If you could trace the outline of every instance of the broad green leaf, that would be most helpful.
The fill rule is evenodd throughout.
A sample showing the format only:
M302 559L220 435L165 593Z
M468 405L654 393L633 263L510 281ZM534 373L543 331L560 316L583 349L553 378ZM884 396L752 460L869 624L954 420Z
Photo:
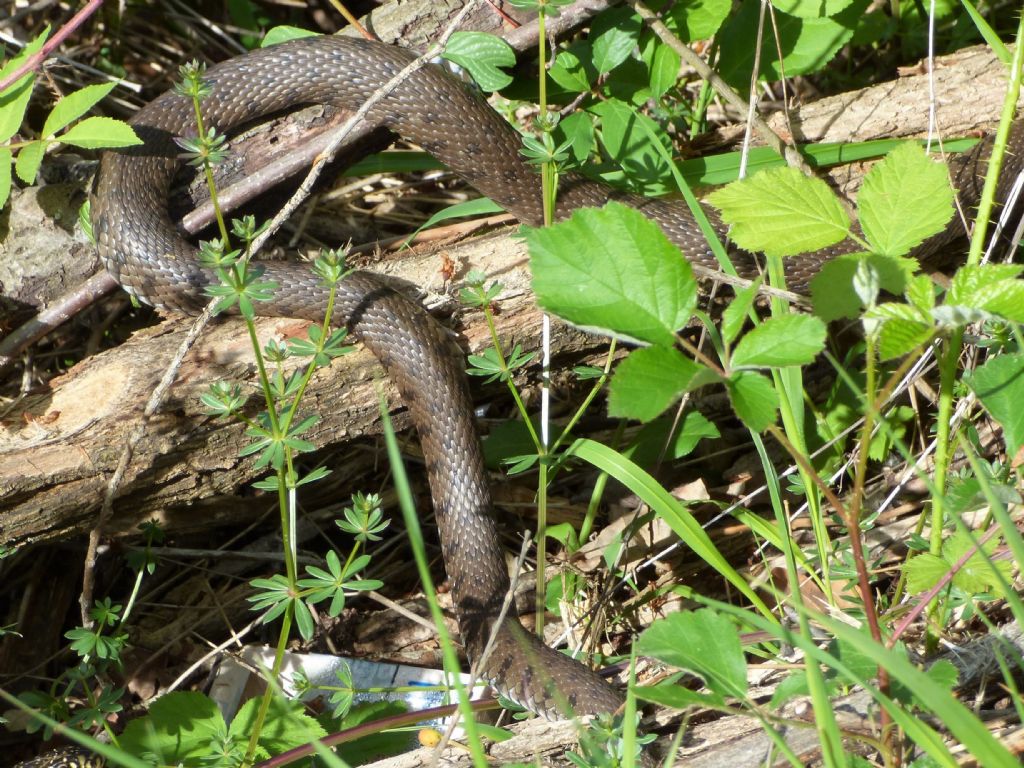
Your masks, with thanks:
M905 295L908 301L914 306L926 312L931 310L935 305L935 285L927 275L916 275L910 279L905 291Z
M722 697L715 693L706 693L692 690L672 682L663 682L655 685L643 686L638 686L634 689L638 698L666 707L682 710L692 706L712 709L722 707L726 703Z
M138 145L143 143L130 126L121 121L105 117L90 117L78 123L58 138L63 143L87 149L109 148Z
M865 315L866 319L880 322L879 339L879 353L882 360L889 360L906 354L929 339L934 332L934 325L929 316L923 314L921 310L913 306L896 302L889 302L872 307Z
M267 32L260 44L261 49L284 42L295 39L318 36L319 33L298 27L285 25L274 27Z
M642 24L640 17L626 6L609 10L597 16L592 24L589 37L593 52L593 61L600 75L609 72L627 59L637 45Z
M984 265L964 265L957 270L950 283L945 303L976 308L981 308L993 285L1017 277L1024 267L1016 264L986 264Z
M1017 454L1024 442L1024 358L1024 354L1004 354L990 359L970 373L964 375L966 383L975 393L992 418L1002 426L1008 453L1012 456Z
M341 174L347 177L359 177L379 173L405 173L444 169L444 165L425 152L409 150L396 150L377 153L364 158L354 163Z
M503 212L503 208L488 198L476 198L462 202L454 204L435 213L411 234L406 242L411 242L420 231L428 229L444 221L456 218L479 216Z
M32 86L34 82L34 73L29 73L10 86L0 96L0 142L7 142L18 132L25 114L32 92Z
M0 211L4 208L9 198L11 189L13 157L10 149L6 147L0 146Z
M761 278L757 277L749 287L736 290L735 298L728 305L723 312L720 331L725 345L731 345L738 335L749 317L749 313L761 284Z
M87 86L64 97L57 103L47 117L40 135L44 138L49 138L53 136L60 130L81 117L91 108L105 97L116 87L117 83L106 83Z
M687 410L680 423L676 425L674 419L669 416L649 422L637 434L628 454L633 461L644 467L654 467L659 461L679 459L690 454L702 439L719 437L720 433L716 425L697 410Z
M952 583L969 594L1001 591L1002 585L983 555L975 549L970 537L959 530L943 543L941 558L926 552L913 557L905 566L908 590L913 593L924 592L935 587L970 550L974 552L952 577ZM1011 578L1013 564L1005 559L994 562L1005 583ZM994 537L983 545L984 552L991 556L1000 542Z
M529 248L534 291L540 306L579 326L594 329L622 338L667 346L674 344L676 331L687 323L696 306L696 284L689 264L655 224L638 211L617 203L609 203L604 209L578 209L570 219L546 228L523 228Z
M451 35L443 53L443 57L466 69L483 91L491 92L500 90L512 82L512 77L500 68L514 66L516 62L514 50L503 40L493 35L481 32L458 31Z
M773 694L769 705L771 709L776 710L790 700L798 696L803 696L808 695L809 691L806 673L804 670L799 670L790 674L779 682Z
M561 51L556 57L548 72L552 80L566 90L572 93L586 93L590 88L590 79L588 73L576 54L570 49Z
M189 759L199 759L210 754L210 745L222 742L228 730L218 707L209 697L197 692L171 692L154 700L145 716L130 721L119 738L120 746L134 755L154 754L163 765L174 765Z
M978 308L988 313L1015 323L1024 323L1024 279L1014 278L994 282L981 291L977 297L979 301Z
M608 411L610 416L648 421L656 417L686 391L687 386L701 367L672 347L653 346L634 351L618 365L609 384Z
M970 537L964 531L958 531L943 543L942 552L944 560L952 566L973 550L973 553L953 577L953 584L970 594L986 592L1002 593L1002 583L1008 583L1014 566L1010 561L1000 560L993 563L1001 575L1001 580L992 570L982 553L975 549ZM990 557L994 553L1000 542L997 536L982 545L983 551Z
M908 142L894 149L885 159L875 165L868 174L858 195L859 220L866 236L874 251L887 256L903 256L928 237L942 230L953 215L953 194L945 165L930 159L918 145Z
M556 130L556 145L560 145L567 139L570 143L572 156L576 161L581 163L587 160L596 149L594 130L593 117L585 111L578 111L560 121Z
M33 184L45 154L47 143L41 140L27 144L20 149L17 156L15 169L18 176L25 184Z
M736 627L730 619L708 608L699 610L674 613L658 620L640 635L635 646L638 653L653 657L670 666L700 676L710 690L722 697L745 698L747 691L747 666Z
M813 72L824 67L850 38L868 4L868 0L855 0L846 9L828 18L804 19L779 11L774 12L774 31L762 36L760 56L760 77L769 81L781 80L784 71L786 77ZM748 89L757 46L760 5L759 0L744 0L739 10L725 25L720 33L721 39L730 41L731 45L722 47L719 69L721 76L731 84L742 89ZM778 49L783 53L782 67L778 59Z
M739 371L731 376L727 384L730 400L735 411L739 417L748 428L756 432L761 432L775 422L779 404L777 392L770 381L760 373L749 371Z
M720 436L720 431L714 423L698 411L692 410L686 412L677 430L677 435L668 455L676 460L691 453L701 439L708 438L716 438Z
M808 364L823 350L827 326L818 318L810 315L789 314L768 318L750 331L739 341L730 360L730 366L734 369L745 367L781 367Z
M845 238L850 225L849 218L835 196L823 181L806 177L794 168L779 168L765 171L716 191L707 198L710 203L721 210L723 220L732 227L729 235L740 247L752 252L762 251L770 255L789 256L817 250L837 243Z
M826 261L810 283L813 313L827 323L842 318L854 319L860 316L862 304L852 285L860 260L857 256L844 254Z
M978 763L986 768L1016 768L1020 763L996 737L988 731L985 724L947 689L916 667L902 648L890 649L873 641L870 637L828 616L820 616L819 620L836 637L857 646L860 652L888 671L891 678L914 692L922 706L933 713L942 724ZM921 723L914 724L914 718L901 716L901 708L886 706L901 727L911 726L920 731ZM939 743L929 750L936 754L944 747ZM923 743L915 737L921 747L930 748L934 742Z
M611 98L589 107L587 111L600 117L599 139L612 162L620 166L638 190L647 194L663 194L673 188L672 171L665 159L666 155L671 158L671 142L661 127L646 115L640 114L630 105L618 99ZM650 136L658 136L662 144L661 151L652 144Z
M653 48L653 56L649 66L649 85L653 97L658 100L678 82L681 61L678 54L671 48L656 38L652 38Z
M271 699L268 715L260 732L259 743L271 755L279 754L290 749L309 743L326 735L326 731L314 718L304 713L303 702L289 700L276 696ZM229 733L234 737L247 740L254 727L261 700L257 697L248 700L239 710L232 721Z
M0 144L7 142L19 130L31 97L36 74L28 72L0 93ZM48 25L40 34L31 41L18 53L0 66L0 81L12 74L33 54L41 49L49 34Z
M845 9L851 4L852 0L772 0L772 5L779 10L790 15L802 18L813 19L831 17Z
M728 15L731 7L731 0L678 0L664 14L665 25L686 43L708 38L717 32Z
M911 558L904 566L903 570L906 577L907 589L910 594L917 594L925 592L931 589L948 573L950 566L944 558L928 553L920 553Z

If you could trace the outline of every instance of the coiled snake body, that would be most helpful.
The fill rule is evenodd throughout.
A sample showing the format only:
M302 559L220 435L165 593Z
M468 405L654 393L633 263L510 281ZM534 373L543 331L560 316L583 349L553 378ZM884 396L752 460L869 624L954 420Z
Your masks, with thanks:
M564 716L566 705L579 715L615 711L623 698L598 675L544 645L508 617L494 627L510 581L491 515L491 501L460 354L442 327L421 308L371 274L358 272L344 280L337 293L336 316L376 355L398 388L421 439L443 551L464 642L470 658L478 661L493 629L496 642L479 674L528 708L547 717ZM130 292L151 305L194 314L206 304L203 287L217 280L197 263L195 248L180 237L167 211L169 187L179 164L173 137L196 134L192 102L169 91L139 112L132 121L145 146L103 156L93 206L94 231L106 269ZM482 192L531 225L542 222L540 187L536 173L519 158L520 136L483 101L437 67L420 69L374 107L367 118L420 145ZM354 109L414 58L408 51L377 43L336 37L320 37L298 40L254 52L211 68L206 75L212 90L203 102L204 120L222 132L245 121L303 103L326 103ZM306 265L265 262L266 278L280 285L272 301L256 305L259 314L321 320L326 310L327 291ZM626 198L658 222L689 259L715 269L715 261L689 212L679 204ZM598 184L568 177L559 188L560 213L587 205L602 205L615 193ZM787 279L796 287L804 286L826 256L812 254L787 262ZM756 269L751 257L736 253L739 272L749 274ZM973 183L977 171L963 162L963 184Z

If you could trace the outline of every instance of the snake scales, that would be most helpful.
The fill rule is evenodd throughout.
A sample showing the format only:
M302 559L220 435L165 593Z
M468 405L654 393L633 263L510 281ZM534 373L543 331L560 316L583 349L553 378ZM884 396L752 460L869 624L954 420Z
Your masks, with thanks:
M610 685L582 665L544 646L509 617L493 628L509 585L504 556L491 518L491 502L460 355L443 329L419 306L366 272L347 277L338 290L335 315L375 354L397 386L419 433L463 640L471 659L478 660L493 629L496 643L479 673L529 709L551 718L565 714L565 704L578 714L614 711L623 699ZM151 305L194 314L207 303L202 288L216 279L198 264L194 247L181 238L167 212L169 187L179 164L173 137L196 133L191 102L169 91L143 109L131 121L145 145L102 157L92 211L99 252L108 270L131 293ZM463 178L528 224L541 223L540 185L534 171L519 157L520 137L485 102L436 66L418 70L372 109L366 122L378 124L423 147ZM224 62L207 71L212 93L202 102L206 121L222 132L245 121L303 103L329 103L353 110L414 58L408 51L376 43L333 36L292 41ZM602 185L569 176L559 185L559 213L587 205L602 205L611 197L626 199L657 221L690 260L714 269L717 265L690 213L680 204L619 196ZM306 265L266 262L266 278L280 285L272 302L258 304L260 314L320 320L324 316L327 292ZM982 149L957 162L953 177L967 199L976 197ZM815 253L787 261L787 278L791 287L802 288L829 254ZM738 272L749 275L757 268L752 256L734 253ZM724 230L713 213L709 212L713 224Z

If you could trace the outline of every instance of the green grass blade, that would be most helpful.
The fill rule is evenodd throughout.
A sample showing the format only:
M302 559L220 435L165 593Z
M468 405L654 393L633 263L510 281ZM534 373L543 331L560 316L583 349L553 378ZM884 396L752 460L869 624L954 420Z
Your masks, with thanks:
M635 493L659 515L692 550L746 597L765 616L771 618L771 612L761 599L718 550L696 519L649 474L629 459L610 448L592 440L583 438L575 441L567 452L593 465L613 477Z

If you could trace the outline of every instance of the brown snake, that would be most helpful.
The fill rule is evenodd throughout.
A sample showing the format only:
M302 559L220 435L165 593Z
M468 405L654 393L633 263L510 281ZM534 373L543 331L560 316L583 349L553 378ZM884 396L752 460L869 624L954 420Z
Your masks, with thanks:
M460 354L445 330L420 307L370 273L357 272L340 284L335 314L375 354L397 386L419 434L462 636L470 658L477 662L493 629L495 646L479 672L509 696L535 712L552 718L566 715L565 704L580 715L617 710L622 696L592 671L545 646L510 617L493 627L510 585L506 564L491 515L491 501ZM92 211L99 252L108 270L131 294L154 306L195 314L208 302L202 287L217 280L197 264L195 248L180 236L167 211L169 187L180 164L172 137L196 134L192 103L170 91L141 110L132 121L145 146L103 156ZM464 179L530 225L541 223L540 183L534 171L519 157L520 136L483 101L440 68L429 66L415 72L371 110L366 122L383 126L426 149ZM411 52L377 43L334 36L300 39L251 53L212 67L206 75L213 89L203 102L204 118L221 133L245 121L304 103L328 103L353 110L413 59ZM558 201L561 214L585 205L602 205L612 197L627 200L657 222L690 260L717 270L717 264L689 211L683 205L622 196L599 184L571 177L562 180ZM259 314L322 320L328 293L307 265L267 262L265 277L280 285L272 301L256 305ZM828 255L819 252L787 261L787 279L792 289L802 289ZM953 178L967 198L976 197L980 151L959 161ZM752 255L733 253L738 272L751 276L757 268Z

